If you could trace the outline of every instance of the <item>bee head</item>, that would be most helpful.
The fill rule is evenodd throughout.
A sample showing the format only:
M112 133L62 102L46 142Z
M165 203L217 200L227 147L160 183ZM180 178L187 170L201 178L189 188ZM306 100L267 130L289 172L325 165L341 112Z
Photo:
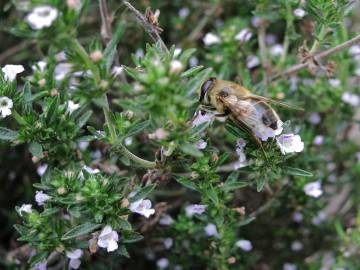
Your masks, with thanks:
M200 94L199 102L202 102L204 99L207 92L215 85L216 79L217 78L212 77L208 79L202 84L200 92Z

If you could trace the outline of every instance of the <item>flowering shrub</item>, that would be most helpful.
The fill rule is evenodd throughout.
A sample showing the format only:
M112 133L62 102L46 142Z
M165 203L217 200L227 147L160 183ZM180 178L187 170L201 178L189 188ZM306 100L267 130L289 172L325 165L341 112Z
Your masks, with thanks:
M49 0L13 1L2 2L1 49L0 95L1 207L1 267L8 269L274 269L358 269L360 253L359 183L360 169L359 135L360 35L356 34L359 5L347 0L267 1L134 1L135 7L127 1ZM203 86L211 78L237 82L261 100L226 100L251 114L242 116L249 129L241 126L232 112L227 117L201 104ZM259 113L268 113L274 109L275 128L256 118Z

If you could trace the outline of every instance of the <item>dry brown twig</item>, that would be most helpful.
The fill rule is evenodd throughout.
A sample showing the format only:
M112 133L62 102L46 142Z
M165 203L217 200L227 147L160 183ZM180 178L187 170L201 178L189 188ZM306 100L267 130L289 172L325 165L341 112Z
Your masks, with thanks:
M156 27L148 21L144 15L140 12L132 5L127 1L122 1L125 6L134 13L134 14L138 20L150 37L154 42L160 44L161 47L164 53L169 53L168 49L163 41L160 36Z

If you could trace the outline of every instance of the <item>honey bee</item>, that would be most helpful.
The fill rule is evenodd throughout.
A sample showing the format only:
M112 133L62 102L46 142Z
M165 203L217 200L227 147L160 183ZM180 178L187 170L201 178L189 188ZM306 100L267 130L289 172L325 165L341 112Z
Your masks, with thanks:
M282 123L277 113L268 103L277 103L284 106L288 106L287 104L256 95L253 94L248 90L240 85L230 81L220 80L213 78L208 78L202 85L200 91L200 97L199 99L201 111L216 112L215 116L224 117L229 117L235 124L237 126L252 136L262 149L262 144L259 138L263 141L267 141L268 137L273 137L280 134L282 130Z

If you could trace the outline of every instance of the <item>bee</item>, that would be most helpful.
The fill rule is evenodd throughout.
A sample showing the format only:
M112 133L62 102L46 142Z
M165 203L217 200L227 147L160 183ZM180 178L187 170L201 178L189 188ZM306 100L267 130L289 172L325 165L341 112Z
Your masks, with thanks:
M230 81L223 80L219 80L215 78L209 78L201 85L199 96L200 107L201 111L216 112L215 116L222 117L229 117L235 124L237 126L253 137L258 144L263 148L259 137L264 141L266 141L268 137L273 137L280 134L282 130L282 123L277 113L268 103L276 103L288 107L288 105L274 100L253 94L247 89L240 85Z

